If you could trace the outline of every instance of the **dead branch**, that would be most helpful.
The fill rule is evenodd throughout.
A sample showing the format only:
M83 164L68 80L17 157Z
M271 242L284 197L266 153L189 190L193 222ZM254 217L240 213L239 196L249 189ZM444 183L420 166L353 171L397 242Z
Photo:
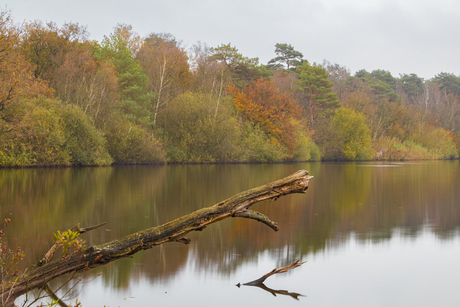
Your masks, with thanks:
M68 307L69 305L63 302L51 289L48 285L49 284L44 284L42 287L43 289L52 300L58 303L59 306L64 307Z
M183 216L165 224L134 233L107 243L90 247L80 254L76 254L66 258L47 262L28 270L14 285L10 283L4 285L0 297L6 298L10 290L15 291L6 306L13 306L14 299L29 291L41 287L54 278L72 272L84 271L101 266L118 259L130 256L142 250L146 250L158 245L169 242L189 243L190 239L184 236L189 232L202 230L208 225L229 217L244 217L261 221L275 230L276 224L262 214L257 212L247 213L247 209L256 203L265 200L276 199L282 196L294 193L306 193L310 180L314 177L309 176L307 171L303 170L287 177L237 194L213 206L201 209L187 215Z
M291 269L297 268L307 261L298 263L301 260L297 260L288 265L277 269L276 268L271 271L260 278L256 280L246 283L242 284L245 285L249 285L253 286L262 284L267 278L273 275L286 272Z
M274 230L274 231L278 231L279 229L278 224L272 221L269 218L263 214L262 213L247 209L245 209L245 210L237 212L232 216L235 217L239 217L248 218L256 220L265 224Z

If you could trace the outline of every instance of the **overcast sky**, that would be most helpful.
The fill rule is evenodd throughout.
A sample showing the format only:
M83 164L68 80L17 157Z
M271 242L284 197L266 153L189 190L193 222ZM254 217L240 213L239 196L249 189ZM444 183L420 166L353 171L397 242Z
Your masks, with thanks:
M169 32L189 46L198 41L205 43L212 47L229 43L237 47L244 56L257 57L263 65L274 57L275 43L288 43L301 52L308 61L321 63L324 59L348 67L352 73L361 69L371 71L376 69L389 70L396 78L401 73L414 73L428 80L442 71L460 75L460 0L256 0L61 0L0 0L0 8L11 10L15 21L19 22L32 20L53 21L60 25L66 22L76 22L87 27L92 39L101 41L104 35L109 35L117 23L131 24L134 31L145 37L152 32Z

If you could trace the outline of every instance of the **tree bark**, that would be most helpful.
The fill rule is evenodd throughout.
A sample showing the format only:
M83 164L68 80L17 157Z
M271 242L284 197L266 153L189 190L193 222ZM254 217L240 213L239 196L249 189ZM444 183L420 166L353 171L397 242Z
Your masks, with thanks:
M208 225L229 217L242 217L254 219L267 225L276 231L278 230L277 224L261 213L248 210L249 207L258 202L269 199L276 199L282 196L294 193L306 193L311 177L306 170L301 170L290 176L237 194L213 206L201 209L176 219L165 224L134 233L107 243L90 247L80 254L70 256L63 259L49 261L46 257L33 268L29 270L13 284L7 284L2 287L1 297L6 299L11 290L13 291L6 306L12 306L15 299L29 291L41 287L56 277L72 272L84 271L101 266L118 259L122 258L167 242L179 242L187 244L191 241L185 235L192 231L201 231Z

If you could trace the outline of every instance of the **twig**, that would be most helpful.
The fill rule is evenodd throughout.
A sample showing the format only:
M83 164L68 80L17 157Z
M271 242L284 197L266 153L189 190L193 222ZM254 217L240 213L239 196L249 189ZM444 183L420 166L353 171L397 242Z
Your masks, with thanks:
M5 224L4 228L0 230L0 235L3 235L5 230L6 230L7 227L9 222L12 221L8 218L5 219Z
M37 263L37 266L41 266L50 260L53 256L56 251L59 247L57 244L54 244L41 260ZM76 232L80 234L93 230L102 226L106 224L106 222L97 225L84 228L81 228L79 224L69 229L70 230L74 232Z
M45 283L42 287L49 297L56 302L62 307L68 307L68 305L61 300L51 289L48 285L48 284Z

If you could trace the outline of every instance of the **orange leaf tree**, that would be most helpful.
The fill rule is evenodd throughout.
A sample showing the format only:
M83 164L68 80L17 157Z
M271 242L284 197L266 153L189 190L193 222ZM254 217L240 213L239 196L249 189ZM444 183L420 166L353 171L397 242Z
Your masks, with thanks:
M227 92L233 97L234 104L241 117L257 125L275 141L284 145L289 150L291 158L296 144L295 128L293 124L293 120L299 120L301 116L301 109L296 100L291 97L288 93L282 92L270 81L262 79L258 79L255 83L247 86L241 90L232 85L227 88Z
M12 123L15 115L14 111L10 108L14 103L18 103L21 97L26 97L33 98L41 95L51 97L52 93L44 82L35 79L31 73L32 67L26 60L23 55L18 52L17 47L19 40L19 29L15 27L12 19L8 12L4 11L0 11L0 135L7 130L11 130L5 126ZM19 105L15 109L20 110Z

